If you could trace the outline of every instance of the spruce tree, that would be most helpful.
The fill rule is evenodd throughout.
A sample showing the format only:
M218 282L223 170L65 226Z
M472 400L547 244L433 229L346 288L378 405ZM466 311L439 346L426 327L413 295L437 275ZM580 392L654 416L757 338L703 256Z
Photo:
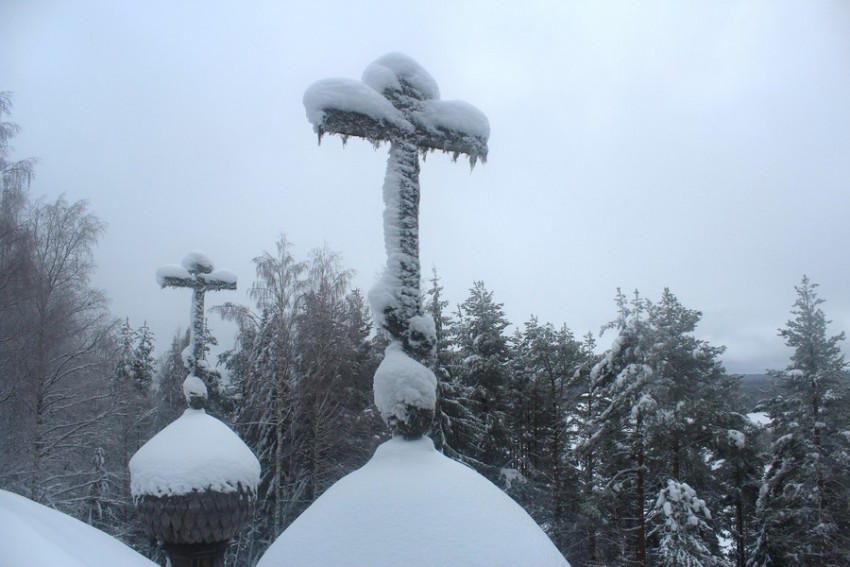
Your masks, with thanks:
M446 310L450 303L442 297L444 289L435 269L432 274L431 286L426 292L425 311L434 320L436 341L431 367L438 381L434 424L432 428L431 436L436 448L451 458L473 465L482 465L477 459L476 443L485 436L484 425L475 410L476 405L473 401L473 387L460 379L459 371L458 351L455 347L453 340L457 322Z
M482 435L461 451L476 461L480 472L492 480L497 481L503 469L509 466L510 460L507 414L509 406L508 373L508 364L510 352L508 340L504 333L509 324L504 314L502 304L495 302L492 291L487 290L483 282L477 281L470 290L470 295L458 308L456 325L453 338L457 346L456 366L454 370L461 384L470 389L470 394Z
M816 285L804 276L800 285L796 287L797 299L791 312L794 317L778 333L794 351L786 370L771 372L776 380L777 392L768 405L775 437L770 453L770 463L764 476L757 504L758 537L749 564L755 567L786 565L833 566L850 564L850 501L847 490L850 485L850 434L848 422L848 366L839 346L845 334L829 336L827 329L829 322L820 306L824 301L817 296Z

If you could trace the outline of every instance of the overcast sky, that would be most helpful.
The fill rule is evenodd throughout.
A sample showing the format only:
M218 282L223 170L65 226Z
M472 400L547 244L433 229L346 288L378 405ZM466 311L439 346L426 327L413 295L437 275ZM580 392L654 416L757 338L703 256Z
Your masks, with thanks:
M656 299L667 286L689 307L704 312L699 335L728 349L723 361L733 373L785 367L789 352L775 332L787 321L803 273L819 284L832 334L850 329L850 7L847 1L645 2L342 1L278 2L4 0L0 8L0 91L14 92L13 120L22 127L13 156L41 159L31 194L86 199L108 227L96 253L98 268L94 283L108 292L113 315L152 326L162 351L188 319L189 292L156 287L154 272L197 248L240 277L240 291L210 294L208 306L227 301L249 302L245 292L254 278L252 258L273 247L278 235L285 232L300 257L327 243L356 274L355 285L368 290L384 264L381 191L387 147L374 150L367 141L328 139L318 146L302 105L303 91L314 81L335 76L359 79L367 64L387 52L400 51L416 59L438 81L443 99L464 99L487 114L491 127L489 161L470 172L469 165L432 154L422 166L421 257L424 275L437 268L452 304L463 301L474 281L482 279L515 325L534 315L583 335L615 317L613 298L618 287ZM220 329L220 342L232 344L232 328Z

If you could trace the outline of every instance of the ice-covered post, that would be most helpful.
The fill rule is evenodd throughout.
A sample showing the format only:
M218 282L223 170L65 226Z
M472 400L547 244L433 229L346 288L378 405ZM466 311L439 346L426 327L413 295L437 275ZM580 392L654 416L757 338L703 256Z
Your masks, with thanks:
M236 276L225 270L215 271L212 262L202 254L195 252L188 255L180 266L165 266L157 271L157 281L163 287L191 288L193 292L190 329L191 342L183 356L189 373L183 387L189 408L177 419L144 444L130 460L131 491L137 509L148 532L163 543L172 567L224 567L224 557L230 540L252 515L260 476L260 463L244 442L225 424L205 412L207 389L199 374L206 376L203 336L204 330L204 295L206 291L236 288Z
M432 356L436 338L433 321L423 313L421 306L418 215L420 194L418 154L437 150L449 153L456 159L462 154L467 155L473 168L478 160L486 161L489 124L483 113L465 102L440 100L437 83L418 63L404 55L393 53L380 58L367 67L361 82L345 79L327 79L311 85L303 96L308 118L320 138L325 134L338 134L345 140L351 136L364 138L376 145L389 141L389 155L383 189L384 210L384 233L387 262L382 278L370 291L369 300L376 320L393 339L375 376L375 401L383 417L395 434L417 439L430 427L436 396L436 378L425 365Z
M205 407L207 394L207 387L202 379L207 377L204 347L204 304L206 291L235 290L237 282L236 276L228 270L213 271L214 266L211 260L200 252L191 252L184 258L181 265L170 265L160 268L157 272L157 281L161 287L192 288L192 299L190 313L190 345L183 357L184 363L189 373L183 385L185 395L191 408L197 409Z

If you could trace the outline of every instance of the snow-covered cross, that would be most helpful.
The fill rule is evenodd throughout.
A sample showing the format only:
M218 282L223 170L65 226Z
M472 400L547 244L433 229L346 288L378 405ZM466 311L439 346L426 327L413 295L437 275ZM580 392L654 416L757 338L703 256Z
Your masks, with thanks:
M184 393L190 406L196 409L205 405L207 393L207 388L199 374L205 375L204 330L204 305L206 291L229 290L236 290L237 277L228 270L213 271L214 266L211 260L200 252L191 252L183 260L181 265L170 265L160 268L156 274L158 284L162 287L189 288L193 290L190 314L190 345L184 353L183 360L189 374L183 384Z
M422 367L432 355L436 337L433 320L423 315L421 303L418 222L420 192L418 154L437 150L449 153L456 159L462 154L467 155L473 168L478 160L486 161L489 124L483 112L463 101L440 101L437 83L419 64L405 55L391 53L380 58L367 67L361 82L348 79L326 79L313 84L305 93L304 100L308 119L321 139L325 133L341 135L344 141L353 136L367 139L377 146L384 142L391 143L383 191L384 204L384 231L387 265L380 282L370 290L369 299L376 320L393 339L384 362L394 358L392 375L384 385L380 368L375 378L376 400L384 418L395 431L405 431L412 418L411 408L433 410L434 388L425 382L436 384L433 374L404 361L403 355ZM418 385L399 377L418 374L425 381ZM393 391L385 396L381 393L388 389ZM399 421L407 425L399 430Z

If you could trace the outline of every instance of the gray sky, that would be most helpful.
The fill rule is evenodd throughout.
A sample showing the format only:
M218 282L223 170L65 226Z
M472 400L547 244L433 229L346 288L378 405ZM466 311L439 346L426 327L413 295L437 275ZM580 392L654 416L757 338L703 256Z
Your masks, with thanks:
M243 301L254 276L252 261L285 232L300 256L324 244L339 252L365 292L384 264L381 188L387 151L358 140L327 139L318 147L301 102L304 89L316 80L332 77L359 78L367 65L385 52L400 51L416 59L438 81L443 98L470 101L488 116L491 127L489 162L474 169L434 154L422 166L421 247L423 274L436 267L453 305L465 299L474 280L484 280L515 325L533 315L581 334L598 329L615 316L613 297L617 286L656 299L667 286L688 306L704 313L699 335L728 349L724 359L730 372L755 372L785 366L789 352L775 333L786 321L803 273L819 284L833 334L850 329L850 3L844 1L650 2L335 1L279 2L5 0L0 8L0 89L15 93L14 121L22 127L14 156L41 158L32 194L84 199L109 227L98 248L95 284L109 293L113 313L137 326L147 319L162 351L188 319L189 292L157 288L154 271L197 248L239 276L241 291L212 294L207 304ZM221 327L219 340L229 346L233 329Z

